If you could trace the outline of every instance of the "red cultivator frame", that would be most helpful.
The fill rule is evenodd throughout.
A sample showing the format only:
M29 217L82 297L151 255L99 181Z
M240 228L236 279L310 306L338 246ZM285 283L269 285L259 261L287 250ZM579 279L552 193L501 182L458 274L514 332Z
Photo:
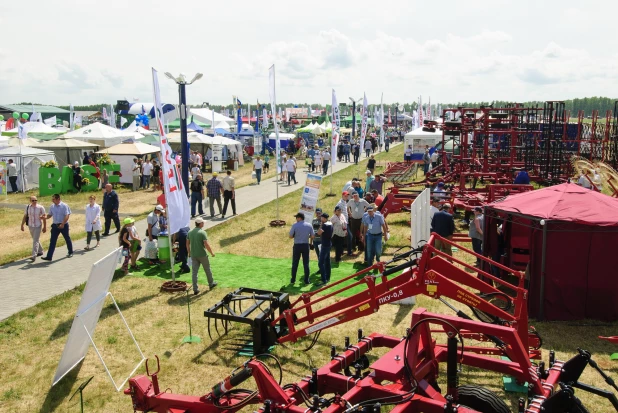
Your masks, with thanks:
M429 313L419 308L413 314L410 327L404 339L375 333L365 336L359 329L359 343L351 346L346 336L344 352L337 354L334 345L331 351L331 362L319 369L313 369L310 374L299 382L282 386L262 361L254 357L234 370L232 374L213 387L211 392L202 396L188 396L159 391L158 370L149 377L141 375L131 379L125 393L131 396L134 410L163 413L202 413L235 412L249 404L262 405L256 410L262 413L281 412L303 413L314 412L335 413L368 412L380 412L382 407L393 406L392 412L433 413L509 413L509 407L493 393L479 386L459 384L458 373L461 364L509 375L529 384L528 404L524 399L519 399L517 413L550 413L589 412L574 394L575 387L608 398L618 412L618 401L614 394L579 382L579 377L589 363L610 383L611 379L598 368L588 352L579 349L579 354L566 362L556 361L551 353L547 371L543 362L537 367L532 365L516 330L510 327L494 325L460 318ZM463 335L466 330L498 338L513 351L511 361L501 360L490 355L480 354L466 346ZM391 349L370 366L366 354L377 346ZM446 362L446 390L444 395L437 383L439 372L438 364ZM258 386L256 391L235 388L252 376ZM437 344L436 334L446 334L446 344ZM431 330L430 325L439 326L438 330Z

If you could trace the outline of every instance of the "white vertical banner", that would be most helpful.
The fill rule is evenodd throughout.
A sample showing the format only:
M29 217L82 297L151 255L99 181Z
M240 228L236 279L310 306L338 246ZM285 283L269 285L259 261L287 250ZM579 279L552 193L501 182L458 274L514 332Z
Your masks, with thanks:
M275 82L275 65L273 64L269 70L269 92L271 104L271 111L273 115L277 113L276 101ZM276 137L276 157L277 173L281 173L280 156L280 143L279 130L276 118L273 119L275 133Z
M336 163L337 155L337 146L339 141L340 125L340 118L339 107L337 99L335 90L332 88L332 128L331 151L331 173Z
M411 206L411 247L414 248L421 246L421 243L429 241L431 224L430 213L430 189L426 188L414 201Z
M315 210L318 202L322 177L321 175L313 174L307 174L306 183L301 195L301 202L299 212L305 214L305 222L311 223L315 214Z
M361 128L361 132L360 145L359 149L361 153L364 151L364 147L367 129L368 113L367 107L368 103L367 102L366 93L364 93L363 106L363 114Z
M73 131L75 127L74 116L74 109L72 104L70 104L70 120L69 118L70 126L70 130ZM55 122L54 120L54 124L55 126Z
M161 122L161 117L163 113L157 74L157 72L153 67L152 71L156 120L160 136L161 158L161 162L164 180L164 188L167 206L166 204L169 229L169 233L173 234L177 232L182 228L189 226L190 220L190 204L183 185L180 172L176 163L171 157L172 151L165 134L165 130Z
M432 120L431 101L429 96L429 98L428 102L427 115L427 120L430 121Z
M424 118L422 102L422 96L419 96L418 106L419 122L419 127L423 127L423 118Z
M248 103L247 106L247 114L248 120L247 124L250 125L251 125L251 110L250 103Z
M28 138L27 133L25 128L25 124L24 124L19 121L17 123L18 134L18 138L22 140L24 140ZM23 162L22 160L22 164L23 166Z
M263 126L262 126L264 130L268 128L269 124L268 117L268 112L266 108L263 109L263 115L262 113L263 119Z
M384 146L384 130L383 126L384 122L383 109L383 92L381 96L380 113L379 121L380 133L380 150L382 146L383 144Z

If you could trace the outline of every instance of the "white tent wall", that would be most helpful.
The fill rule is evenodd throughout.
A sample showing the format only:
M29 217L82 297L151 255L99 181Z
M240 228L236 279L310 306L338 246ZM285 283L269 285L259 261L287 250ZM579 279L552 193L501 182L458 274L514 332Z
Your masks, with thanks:
M405 134L404 139L404 147L406 148L410 145L412 145L413 154L423 154L426 145L430 147L430 148L434 146L442 140L442 131L431 132L423 131L421 127Z
M133 155L109 155L109 157L122 167L120 171L122 175L119 179L120 183L127 184L132 184L132 170L134 162L132 161L137 157Z
M0 151L0 161L8 162L12 158L16 165L18 173L17 187L20 192L24 192L24 186L26 190L37 188L39 183L39 164L56 159L53 152L31 148L26 148L12 147Z

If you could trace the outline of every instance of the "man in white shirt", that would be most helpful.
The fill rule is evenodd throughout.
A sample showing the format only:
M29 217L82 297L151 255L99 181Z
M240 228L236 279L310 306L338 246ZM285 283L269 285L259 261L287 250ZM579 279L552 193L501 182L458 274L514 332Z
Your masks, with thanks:
M409 145L408 146L404 151L404 161L411 161L412 159L412 147L413 146Z
M263 163L260 156L256 156L258 157L253 161L253 172L254 170L256 174L257 184L259 185L261 181L261 175L263 167Z
M43 256L43 249L40 240L41 230L44 234L46 231L46 214L45 209L42 205L38 205L37 196L30 196L30 203L27 207L21 223L21 231L24 232L24 225L28 226L33 241L32 248L32 255L30 259L33 263L35 261L37 256Z
M430 158L431 164L431 168L433 169L437 167L438 159L438 151L434 149L434 151L431 155Z
M322 169L323 175L327 175L329 163L331 159L331 156L330 151L326 150L325 150L323 154L323 160Z
M288 186L291 185L291 180L293 180L295 185L297 182L295 178L296 167L296 163L293 157L292 157L286 161L285 167L287 172L287 176Z
M141 172L140 171L140 167L138 163L138 158L133 158L134 163L132 167L132 191L137 191L139 188Z
M234 215L236 215L235 194L235 179L231 176L232 172L227 169L226 176L222 181L223 188L224 192L224 204L222 214L222 218L225 218L226 213L229 201L231 201L232 210Z
M143 187L148 189L150 185L151 177L153 166L149 159L148 159L143 163L142 167L143 181Z
M196 165L191 169L191 173L192 179L193 180L197 179L197 176L200 175L201 175L201 171L200 167Z
M430 219L433 219L433 217L435 213L440 211L440 199L436 197L433 197L431 201L430 214Z
M365 140L364 147L366 154L367 159L370 155L372 148L372 144L370 140L368 138L367 140Z

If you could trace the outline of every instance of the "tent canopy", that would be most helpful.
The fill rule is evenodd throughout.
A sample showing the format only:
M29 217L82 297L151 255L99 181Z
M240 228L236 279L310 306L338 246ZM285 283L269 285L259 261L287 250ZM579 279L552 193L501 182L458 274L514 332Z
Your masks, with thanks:
M224 145L235 145L239 143L238 141L221 136L212 136L206 135L196 132L188 133L187 138L189 144L196 144L211 145L215 144ZM181 139L179 134L169 134L169 142L173 144L181 144Z
M206 108L193 108L189 110L191 114L194 115L194 118L200 121L208 123L210 125L213 121L213 111L214 113L214 123L216 124L222 122L234 123L236 121L233 119L215 112L213 110Z
M30 189L38 187L39 177L39 162L43 163L51 160L55 160L55 156L53 152L47 150L23 146L16 146L0 150L0 161L7 161L12 158L16 165L18 172L18 177L17 184L19 191L24 192L24 189Z
M124 140L135 137L134 133L123 130L119 130L103 124L99 122L96 122L65 134L66 138L71 138L79 140L91 142L104 147L108 147L119 144Z
M155 132L144 128L141 126L137 126L136 122L134 121L126 128L122 129L123 132L136 132L146 136L147 135L151 135L155 134Z
M97 145L90 143L68 138L70 139L57 139L38 143L32 146L37 148L46 149L53 151L58 162L59 166L70 165L74 162L77 161L81 163L83 152L89 152L89 151L97 148Z
M152 145L146 144L139 142L132 142L128 143L122 143L102 150L95 153L101 154L120 155L132 155L137 156L160 152L160 148Z
M489 206L502 211L516 213L541 219L565 221L586 225L605 226L618 226L618 199L587 189L575 184L567 183L510 196L503 200L494 202Z

